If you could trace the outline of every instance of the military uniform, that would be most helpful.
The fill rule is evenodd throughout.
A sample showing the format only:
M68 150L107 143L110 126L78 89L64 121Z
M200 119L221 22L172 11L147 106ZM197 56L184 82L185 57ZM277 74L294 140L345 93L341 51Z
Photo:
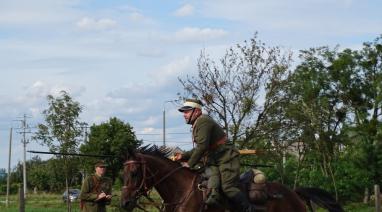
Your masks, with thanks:
M237 184L239 181L240 170L239 157L239 153L234 146L226 144L226 135L222 128L211 118L206 115L201 115L194 122L192 131L193 141L197 146L191 151L185 153L183 158L189 158L188 163L192 169L201 159L207 167L209 177L209 187L213 189L217 188L221 185L222 190L226 196L230 198L234 196L240 191Z
M201 160L206 167L207 174L209 177L208 187L212 189L211 195L205 203L214 205L217 201L213 196L214 194L218 199L218 188L220 187L224 194L232 201L239 211L251 212L255 211L255 206L251 205L243 192L239 188L240 167L239 154L238 150L232 145L227 144L227 137L223 129L209 116L201 114L202 105L201 101L193 99L187 99L179 111L184 113L187 123L188 124L192 124L192 133L193 141L197 146L193 149L183 154L182 159L188 159L188 165L193 169ZM194 114L196 110L196 116Z
M106 205L110 204L111 200L103 199L96 201L98 194L102 192L106 193L107 195L111 195L112 189L112 181L110 178L106 177L101 177L95 174L94 175L88 176L84 181L81 188L80 199L81 200L83 204L82 211L87 212L105 212L106 210Z

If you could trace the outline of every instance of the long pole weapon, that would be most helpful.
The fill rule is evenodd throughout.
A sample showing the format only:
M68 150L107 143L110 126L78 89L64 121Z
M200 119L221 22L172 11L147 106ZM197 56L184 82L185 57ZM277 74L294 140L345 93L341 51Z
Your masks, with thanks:
M69 153L65 153L53 152L49 152L39 151L29 150L31 151L26 151L30 153L44 154L61 155L77 156L84 157L98 157L102 158L109 157L114 157L114 155L101 155L89 154L85 154Z

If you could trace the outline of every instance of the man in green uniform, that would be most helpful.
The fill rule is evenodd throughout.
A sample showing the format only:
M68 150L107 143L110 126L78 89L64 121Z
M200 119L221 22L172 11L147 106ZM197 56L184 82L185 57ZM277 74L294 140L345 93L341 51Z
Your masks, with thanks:
M84 181L81 188L80 198L81 202L81 210L85 212L106 212L106 205L111 203L112 194L112 180L109 178L104 176L106 172L106 164L102 161L98 161L95 165L95 174L88 176Z
M207 186L212 189L212 190L206 202L207 205L213 205L218 202L219 192L219 186L223 192L234 204L238 210L246 212L251 212L255 211L255 206L250 203L245 195L238 187L240 171L239 153L233 145L227 144L227 136L222 128L209 116L202 114L202 103L200 100L192 99L187 99L179 111L183 113L186 123L192 125L192 133L193 141L196 145L196 147L190 151L176 156L177 161L179 159L188 160L188 166L193 169L202 159L210 178Z

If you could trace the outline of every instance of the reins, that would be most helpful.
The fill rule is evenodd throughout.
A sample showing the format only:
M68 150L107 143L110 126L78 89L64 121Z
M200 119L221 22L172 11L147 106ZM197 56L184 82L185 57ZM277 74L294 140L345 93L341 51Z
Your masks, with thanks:
M138 188L139 189L134 189L138 192L137 193L133 199L137 200L142 196L146 197L150 202L154 202L154 201L148 194L152 189L153 188L161 183L176 172L183 168L184 167L180 166L174 169L173 170L162 177L149 188L148 188L146 180L150 178L152 178L157 174L151 174L152 172L147 168L146 164L147 164L145 160L129 160L131 161L127 161L122 165L126 166L132 164L138 164L142 165L143 174L142 179ZM163 211L166 205L170 205L182 203L185 200L183 200L178 203L162 203L162 207L159 207L155 206L159 211ZM144 211L148 211L141 206L137 204L136 206L140 209ZM124 189L128 189L131 187L125 186L121 187ZM148 171L151 175L150 177L146 177ZM193 181L193 186L194 184L195 178Z
M176 205L176 208L175 206L174 210L180 206L178 205L180 205L190 198L190 197L192 194L196 189L193 189L197 178L198 176L199 175L195 175L192 181L192 186L191 184L190 190L185 197L181 200L177 202L169 203L167 203L163 202L164 207L172 205Z

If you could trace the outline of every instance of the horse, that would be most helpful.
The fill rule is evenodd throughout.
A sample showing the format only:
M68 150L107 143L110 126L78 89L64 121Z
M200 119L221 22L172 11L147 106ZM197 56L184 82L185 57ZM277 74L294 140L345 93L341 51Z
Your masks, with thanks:
M143 208L138 205L137 200L141 197L145 197L152 201L148 194L154 187L163 200L162 208L157 208L161 211L170 212L199 212L203 211L210 212L223 212L228 210L221 207L208 207L204 204L203 193L199 186L200 174L188 168L184 167L178 162L170 160L167 156L169 152L154 146L146 146L134 151L129 151L126 162L124 163L123 176L123 183L121 197L121 207L131 210L136 207ZM291 190L284 185L276 182L266 182L267 193L272 194L278 194L281 198L270 198L266 201L264 209L268 212L306 212L305 201L309 204L311 200L332 212L342 212L343 210L339 204L335 200L330 202L333 198L328 193L322 192L318 195L307 188L299 188L298 192ZM231 206L230 211L237 211ZM322 191L318 187L315 191Z

